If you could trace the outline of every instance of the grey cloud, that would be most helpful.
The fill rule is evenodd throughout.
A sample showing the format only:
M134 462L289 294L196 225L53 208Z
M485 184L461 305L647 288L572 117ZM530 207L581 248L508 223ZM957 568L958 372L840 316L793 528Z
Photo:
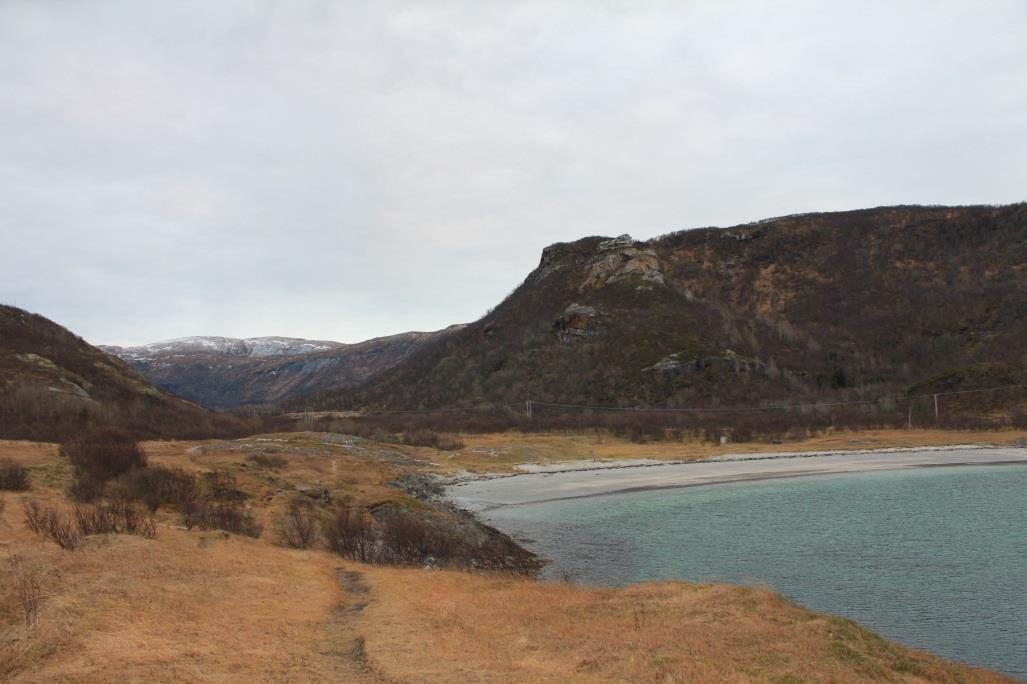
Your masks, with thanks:
M0 299L42 312L96 342L135 343L191 334L279 334L351 341L408 329L429 329L475 318L500 299L535 265L542 246L591 234L653 235L690 226L736 223L786 213L902 203L1020 202L1027 179L1027 8L1020 2L960 3L740 3L270 3L8 2L0 5Z

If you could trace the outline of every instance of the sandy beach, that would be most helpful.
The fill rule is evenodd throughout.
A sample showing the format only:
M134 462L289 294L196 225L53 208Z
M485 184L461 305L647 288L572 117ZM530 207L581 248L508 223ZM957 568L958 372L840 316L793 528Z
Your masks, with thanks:
M562 466L551 471L478 478L452 484L447 489L448 496L459 506L472 511L483 511L498 507L633 491L781 478L928 467L951 467L969 465L1027 465L1027 447L989 448L967 446L944 448L889 449L838 453L816 452L726 456L713 460L674 462L649 462L629 464L581 462L578 470Z

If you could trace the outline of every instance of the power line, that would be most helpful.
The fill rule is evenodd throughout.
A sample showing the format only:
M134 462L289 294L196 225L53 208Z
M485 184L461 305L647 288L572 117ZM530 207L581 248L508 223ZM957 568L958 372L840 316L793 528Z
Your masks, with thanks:
M824 402L762 406L686 408L638 407L622 407L557 403L530 401L532 407L547 407L619 412L699 413L726 412L788 411L809 408L879 404L885 402L895 402L910 401L924 397L937 397L999 391L1007 389L1026 388L1027 384L1016 384L989 388L920 394L907 396L887 396L869 400L863 400L836 402Z
M833 402L820 402L763 406L708 407L682 408L647 407L625 407L548 402L529 400L520 406L504 403L473 407L444 407L406 410L382 410L365 413L364 416L408 415L442 413L503 412L526 412L530 416L535 408L541 407L616 412L691 413L717 413L742 412L780 411L880 404L887 402L899 403L925 398L995 392L1003 390L1027 388L1027 384L1015 384L995 387L944 392L930 392L908 396L896 395L879 397L874 399Z

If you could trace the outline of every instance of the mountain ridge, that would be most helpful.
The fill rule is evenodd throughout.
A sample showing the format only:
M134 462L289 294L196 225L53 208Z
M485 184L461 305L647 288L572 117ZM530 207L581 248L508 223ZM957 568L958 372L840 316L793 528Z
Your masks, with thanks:
M133 347L102 347L107 351L123 359L158 387L211 408L228 409L246 406L264 406L313 392L348 387L370 378L393 365L423 346L460 328L456 325L438 331L401 333L355 343L345 343L273 336L256 338L188 337Z
M825 213L804 213L721 228L688 229L645 241L593 236L544 248L539 264L518 287L486 316L345 393L324 392L298 401L322 408L416 409L522 403L525 399L616 406L683 406L757 402L785 398L864 398L870 393L916 385L947 389L1026 380L1027 266L1027 203L1002 206L926 207L908 205Z

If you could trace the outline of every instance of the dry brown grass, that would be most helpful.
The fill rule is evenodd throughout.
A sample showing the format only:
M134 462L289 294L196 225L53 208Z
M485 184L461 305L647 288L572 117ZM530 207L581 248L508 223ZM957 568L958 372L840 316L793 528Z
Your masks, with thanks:
M798 441L788 441L778 444L765 442L731 443L721 446L702 441L635 443L628 440L594 432L574 434L565 433L537 434L501 433L478 435L460 435L466 447L455 453L438 453L433 456L442 472L465 470L473 472L510 472L516 464L598 459L602 460L643 459L675 460L698 459L737 453L764 453L788 451L853 450L893 447L940 446L963 444L1002 445L1027 437L1027 431L1019 430L993 431L913 430L866 430L862 431L830 430L821 435Z
M365 611L364 625L368 658L390 680L426 682L722 682L813 681L998 682L1006 679L963 666L941 662L932 656L893 645L847 620L806 611L763 589L674 582L639 585L617 590L542 584L530 581L468 576L449 572L426 573L380 570L375 573L376 598Z
M338 624L336 608L348 600L335 580L336 559L324 553L286 551L258 541L221 534L162 530L157 540L117 536L87 540L76 552L62 552L52 545L27 537L11 507L6 512L4 532L14 529L14 538L4 544L32 565L49 569L44 598L34 629L19 623L6 607L0 619L0 680L7 682L118 681L344 681L353 672L344 631Z
M0 492L5 505L0 518L0 682L182 681L187 682L376 681L361 659L361 642L371 664L392 681L426 682L621 681L861 681L878 678L900 681L1001 681L998 677L891 645L845 621L805 611L766 591L717 585L652 584L611 591L451 572L363 566L323 551L280 549L271 534L258 540L212 532L179 530L179 512L161 508L156 515L161 524L156 540L114 535L87 538L76 551L63 551L25 528L21 502L30 498L61 506L73 472L53 445L4 442L0 450L30 467L32 492ZM361 505L405 496L387 483L399 473L443 468L444 452L360 443L355 449L324 444L323 434L267 435L233 442L150 442L143 445L150 462L201 474L217 470L232 471L256 518L270 524L304 488L326 484L334 500ZM38 581L41 598L31 626L14 592L13 569ZM563 461L574 441L535 442L523 437L522 448L544 450ZM249 463L250 455L275 451L287 464L274 470ZM360 572L371 593L357 596L351 583L339 582L339 570ZM586 438L578 437L578 449L591 449ZM610 443L610 454L630 445Z

